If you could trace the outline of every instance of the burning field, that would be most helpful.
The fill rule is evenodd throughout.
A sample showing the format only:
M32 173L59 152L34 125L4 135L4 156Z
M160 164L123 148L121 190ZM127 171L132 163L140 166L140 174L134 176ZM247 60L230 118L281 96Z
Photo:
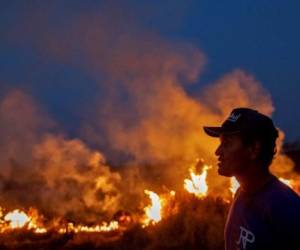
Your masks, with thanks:
M204 53L193 45L179 41L173 42L140 28L131 20L125 20L119 11L109 6L97 13L81 14L63 24L50 22L51 8L41 15L36 11L18 27L7 35L13 45L21 46L20 41L28 42L41 61L61 66L49 74L49 81L34 83L29 82L21 86L1 88L0 103L0 249L135 249L139 250L170 249L223 249L223 230L229 206L238 187L236 180L218 176L214 152L219 142L204 135L202 126L220 124L232 109L238 106L251 107L271 116L275 109L270 95L254 77L240 69L236 69L198 90L192 86L201 76L206 60ZM276 157L270 170L299 193L300 177L294 169L294 164L281 150L285 134L281 130ZM82 82L76 80L56 83L55 73L64 72L67 76L70 69ZM59 119L45 106L47 97L54 103L60 114ZM72 113L71 122L66 123ZM38 93L45 91L42 98Z
M199 247L203 249L223 249L223 228L226 215L233 191L233 186L227 191L228 199L208 195L208 186L206 181L208 166L203 165L201 175L190 168L190 178L184 179L183 188L179 193L172 190L158 194L149 190L144 190L145 198L141 203L145 206L137 210L135 214L120 210L116 212L109 222L94 222L87 224L78 223L69 221L64 218L58 218L47 219L34 208L29 208L28 210L18 209L11 211L1 208L0 231L1 248L6 249L117 249L195 249Z
M72 219L67 215L63 216L47 217L42 214L35 207L15 209L11 211L5 208L1 208L0 215L0 243L1 249L184 249L223 249L223 228L230 203L238 187L238 182L232 177L227 189L223 189L222 194L210 193L207 176L212 167L204 164L202 160L197 160L195 165L189 167L189 176L183 180L182 189L176 191L165 188L159 194L149 190L144 190L144 198L135 203L140 205L132 211L118 210L108 221L101 221L102 216L97 217L92 221L84 223ZM295 183L291 180L280 178L283 182L296 189ZM23 195L31 195L24 192Z

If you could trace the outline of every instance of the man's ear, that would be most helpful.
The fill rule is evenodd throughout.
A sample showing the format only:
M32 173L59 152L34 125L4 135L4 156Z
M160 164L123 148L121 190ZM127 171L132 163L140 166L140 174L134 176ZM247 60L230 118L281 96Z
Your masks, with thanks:
M250 147L249 145L249 156L251 160L253 160L257 159L260 153L261 149L261 143L258 141L254 141L253 144L252 143Z

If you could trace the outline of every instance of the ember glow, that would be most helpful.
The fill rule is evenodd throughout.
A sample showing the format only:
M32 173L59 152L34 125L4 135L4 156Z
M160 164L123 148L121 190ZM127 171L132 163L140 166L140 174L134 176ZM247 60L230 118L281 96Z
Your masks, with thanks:
M95 232L105 232L114 231L118 229L119 229L119 223L116 221L111 221L110 223L104 222L100 225L90 226L79 225L75 225L72 223L68 223L67 227L59 229L59 233L61 233L61 234L73 232L73 233L86 232L90 233Z
M210 167L206 165L205 165L203 169L202 174L199 175L195 173L192 169L189 170L190 172L191 179L185 179L184 182L184 189L190 193L194 194L198 197L201 198L206 196L207 195L208 187L207 182L206 184L207 171Z

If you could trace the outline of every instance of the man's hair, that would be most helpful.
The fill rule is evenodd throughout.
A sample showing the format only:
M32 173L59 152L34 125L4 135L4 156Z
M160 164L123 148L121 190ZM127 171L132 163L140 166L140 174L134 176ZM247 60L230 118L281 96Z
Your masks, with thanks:
M269 131L265 131L264 133L259 133L255 132L251 133L241 133L241 137L244 144L246 145L250 145L256 142L260 143L260 152L258 156L258 160L262 165L264 167L267 169L271 164L274 157L277 151L276 146L276 140L278 137L278 130L275 128Z

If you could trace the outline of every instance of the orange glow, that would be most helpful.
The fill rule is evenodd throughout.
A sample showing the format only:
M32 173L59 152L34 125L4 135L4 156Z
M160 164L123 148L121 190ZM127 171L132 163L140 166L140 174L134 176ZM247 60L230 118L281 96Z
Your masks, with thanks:
M279 178L279 180L291 188L293 188L293 184L294 184L293 180L286 179L282 178Z
M38 215L37 212L36 212L35 216L30 216L23 211L19 210L20 209L16 209L12 211L7 213L4 217L4 222L8 223L8 225L5 224L1 225L0 231L3 232L8 230L25 228L29 230L33 230L36 233L46 233L47 229L43 227L39 227L37 224ZM30 210L35 212L36 210Z
M73 232L73 233L86 232L90 233L93 232L107 232L117 230L119 227L119 225L117 221L111 221L110 223L104 222L100 225L90 226L92 227L81 225L75 225L72 223L68 223L68 225L64 228L60 228L59 231L61 234Z
M32 209L28 212L33 214L29 215L22 211L18 209L8 212L0 222L0 232L3 232L16 229L28 230L32 230L34 232L38 234L47 233L47 228L43 227L37 225L38 218L38 214L36 210ZM119 229L119 225L118 221L112 221L108 223L106 222L93 226L75 225L69 222L66 226L60 225L57 229L58 233L67 233L71 232L75 233L84 232L106 232L113 231ZM4 216L3 215L2 209L0 215Z
M189 193L193 193L194 194L198 197L201 198L206 196L207 195L208 187L207 182L206 184L207 171L210 167L206 165L204 167L201 175L197 175L192 169L188 170L190 171L191 179L185 179L184 182L184 187Z
M76 224L66 221L62 218L57 218L56 223L47 222L47 227L44 226L44 217L39 215L37 209L31 208L27 210L16 209L12 211L8 211L0 207L0 233L9 232L15 230L27 230L39 234L46 233L54 230L60 234L73 233L86 233L109 232L118 230L120 231L126 228L119 219L113 220L109 222L104 222L89 226L80 223ZM159 194L149 190L145 190L144 192L150 199L149 205L144 208L144 215L140 216L137 221L144 227L157 224L163 219L178 212L178 199L182 196L176 195L175 191L170 191ZM206 181L207 177L207 173L210 167L206 165L201 165L202 169L202 173L198 174L190 167L190 179L184 179L184 186L185 190L199 198L206 197L208 192L208 186ZM240 185L234 176L230 180L230 185L229 189L233 197ZM296 180L280 178L278 179L292 188L296 188ZM223 198L226 202L230 203L231 199L226 200Z
M230 181L231 187L230 185L230 190L232 194L233 197L236 192L240 185L238 181L237 181L235 177L231 177Z

